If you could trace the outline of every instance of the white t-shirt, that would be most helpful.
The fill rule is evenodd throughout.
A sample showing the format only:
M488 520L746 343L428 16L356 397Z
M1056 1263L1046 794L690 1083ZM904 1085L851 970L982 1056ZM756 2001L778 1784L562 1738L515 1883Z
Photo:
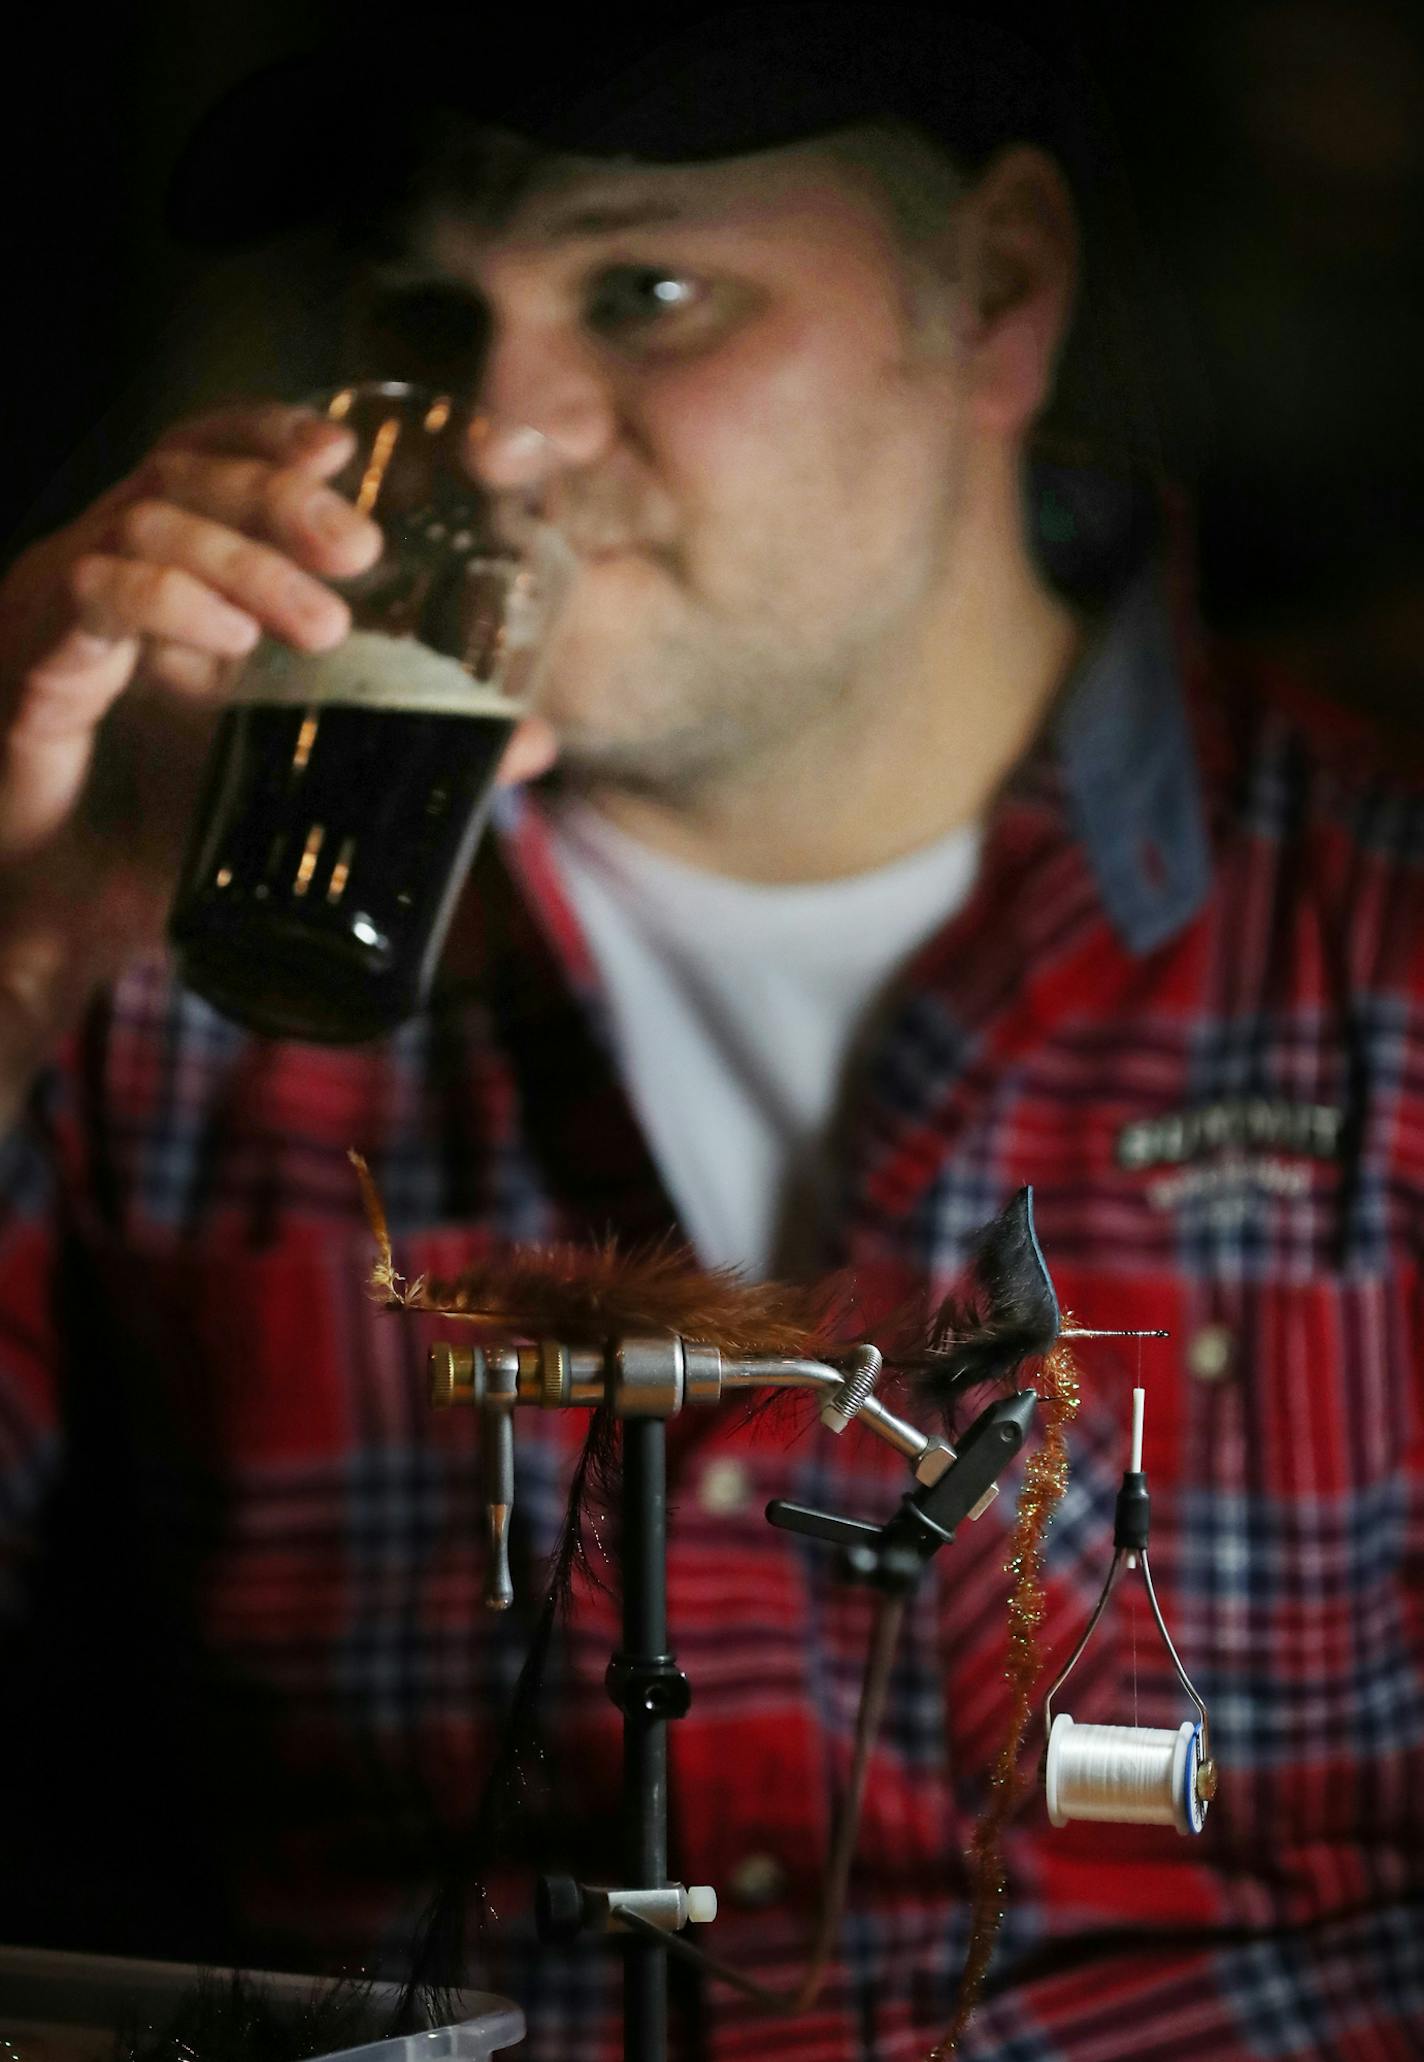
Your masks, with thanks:
M895 976L968 897L977 870L982 832L974 825L872 872L824 883L769 886L714 875L650 850L580 802L565 798L546 804L561 875L605 985L618 1061L662 1177L699 1256L706 1264L739 1266L760 1277L813 1263L828 1190L837 1118L857 1055Z

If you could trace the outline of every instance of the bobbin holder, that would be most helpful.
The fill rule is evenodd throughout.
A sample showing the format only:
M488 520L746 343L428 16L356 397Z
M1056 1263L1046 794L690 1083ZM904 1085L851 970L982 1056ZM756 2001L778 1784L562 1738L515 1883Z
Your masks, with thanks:
M1044 1700L1045 1737L1051 1737L1054 1722L1053 1703L1087 1646L1123 1573L1135 1569L1140 1572L1154 1623L1180 1683L1197 1712L1200 1728L1199 1796L1207 1799L1214 1793L1216 1773L1210 1750L1210 1730L1207 1706L1187 1674L1166 1625L1151 1576L1148 1549L1150 1526L1150 1496L1145 1470L1133 1466L1124 1472L1116 1500L1114 1527L1114 1553L1102 1591L1075 1648ZM1140 1422L1135 1444L1140 1444Z
M1030 1389L990 1405L963 1435L958 1451L894 1413L874 1392L883 1359L869 1344L827 1360L725 1355L714 1347L670 1334L613 1338L599 1345L544 1339L433 1345L429 1358L431 1404L439 1408L462 1405L480 1409L482 1489L490 1554L485 1603L499 1610L513 1602L508 1537L514 1501L514 1410L604 1407L623 1422L622 1520L623 1562L621 1643L605 1674L608 1693L623 1715L624 1884L609 1888L548 1876L539 1885L537 1915L544 1937L564 1941L590 1930L624 1935L624 2037L627 2062L663 2062L667 2052L668 1970L664 1949L684 1926L715 1917L717 1897L710 1887L667 1882L667 1725L689 1709L691 1689L669 1648L666 1603L666 1421L688 1406L715 1405L735 1390L803 1388L820 1394L822 1424L838 1435L857 1419L906 1458L915 1483L883 1526L778 1500L766 1514L778 1526L840 1547L845 1576L904 1596L962 1521L978 1516L997 1492L997 1478L1023 1444L1037 1399Z

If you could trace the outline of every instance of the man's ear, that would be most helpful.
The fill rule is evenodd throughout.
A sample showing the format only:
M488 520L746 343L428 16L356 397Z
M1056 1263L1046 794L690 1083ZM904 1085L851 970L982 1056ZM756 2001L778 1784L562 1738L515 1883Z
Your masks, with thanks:
M1057 357L1069 322L1077 276L1078 242L1076 215L1066 179L1054 160L1041 150L1021 144L998 153L966 198L961 219L961 253L969 411L976 425L992 434L1024 435L1049 397Z

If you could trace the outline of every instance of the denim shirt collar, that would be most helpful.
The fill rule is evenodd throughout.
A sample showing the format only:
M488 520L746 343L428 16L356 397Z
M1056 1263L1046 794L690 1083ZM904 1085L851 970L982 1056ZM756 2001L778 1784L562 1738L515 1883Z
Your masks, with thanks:
M1127 590L1085 660L1053 725L1052 740L1061 767L1071 821L1089 856L1109 918L1129 951L1145 956L1177 933L1199 911L1209 889L1210 865L1195 747L1183 697L1182 666L1159 573L1142 574Z

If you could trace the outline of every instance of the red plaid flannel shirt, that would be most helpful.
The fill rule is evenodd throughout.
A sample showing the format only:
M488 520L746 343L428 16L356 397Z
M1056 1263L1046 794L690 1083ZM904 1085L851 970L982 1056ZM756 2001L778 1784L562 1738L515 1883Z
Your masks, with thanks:
M1049 1824L1034 1794L1011 1826L1007 1909L987 1996L961 2052L981 2062L1404 2058L1424 2049L1424 1435L1419 1254L1424 1168L1424 802L1366 750L1165 629L1156 600L1139 593L996 809L974 898L916 963L860 1086L827 1264L883 1295L950 1286L976 1229L1026 1180L1063 1304L1087 1323L1170 1327L1165 1347L1086 1346L1070 1488L1051 1532L1044 1644L1061 1665L1104 1580L1132 1379L1146 1380L1155 1582L1184 1661L1208 1701L1222 1785L1204 1832ZM358 1146L376 1172L405 1272L452 1271L495 1241L663 1234L673 1214L606 1056L596 979L559 891L536 810L517 806L476 870L447 984L429 1014L377 1049L324 1051L249 1038L173 986L162 964L135 966L44 1080L8 1152L0 1267L0 1581L7 1618L8 1927L153 1952L399 1961L446 1829L475 1799L559 1527L580 1415L520 1413L513 1612L484 1617L473 1417L425 1407L427 1323L377 1311L365 1287L372 1252L346 1155ZM854 1427L842 1441L782 1416L747 1425L735 1404L671 1427L670 1623L694 1704L670 1735L674 1874L721 1890L714 1949L771 1984L797 1973L847 1759L871 1605L835 1582L825 1551L768 1531L769 1496L879 1516L904 1489L903 1464ZM676 1974L675 2053L827 2062L918 2057L946 2028L966 1938L964 1853L1005 1726L1006 1495L937 1560L908 1617L836 1961L820 2004L792 2026ZM607 1877L613 1858L619 1734L602 1686L616 1605L581 1587L545 1699L551 1800L521 1832L521 1857ZM617 1961L601 1945L539 1951L516 1866L497 1894L502 1942L486 1977L524 1998L537 2058L618 2056ZM1077 1718L1175 1726L1185 1703L1143 1608L1120 1594L1076 1673L1067 1704Z

